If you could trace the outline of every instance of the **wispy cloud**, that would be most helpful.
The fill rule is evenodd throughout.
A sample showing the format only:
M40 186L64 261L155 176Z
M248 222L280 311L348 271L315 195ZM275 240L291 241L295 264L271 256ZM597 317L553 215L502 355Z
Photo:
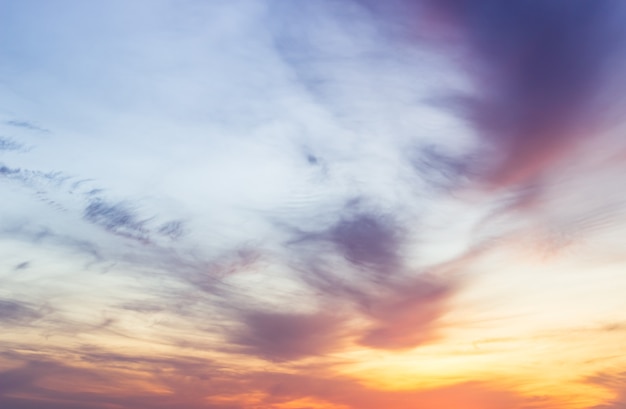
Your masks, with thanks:
M0 299L0 320L5 326L20 325L24 325L29 324L39 318L43 315L40 308L33 306L28 303L11 300L4 300Z
M622 407L626 404L626 373L620 372L622 373L599 373L592 376L587 379L586 382L591 384L600 386L608 390L615 395L610 399L606 403L595 406L589 409L618 409Z
M50 131L37 125L33 123L28 121L18 120L7 120L9 121L4 121L4 125L5 124L12 127L22 128L31 131L42 132L46 133Z
M10 138L0 137L0 151L15 151L23 149L24 147L23 145Z

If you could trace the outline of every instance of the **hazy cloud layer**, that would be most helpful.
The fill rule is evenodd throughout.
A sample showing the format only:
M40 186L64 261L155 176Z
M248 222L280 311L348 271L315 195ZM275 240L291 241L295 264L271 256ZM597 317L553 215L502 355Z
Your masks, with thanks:
M314 372L309 374L295 374L275 372L253 372L238 374L227 371L208 362L201 362L178 358L167 358L160 361L142 357L110 356L86 353L84 359L101 359L100 363L107 365L97 372L48 360L27 360L15 369L1 372L0 377L6 387L0 395L0 403L22 408L34 408L36 404L54 407L61 404L74 408L105 408L113 405L123 408L130 408L140 403L147 408L173 408L183 406L193 408L243 408L252 405L262 408L277 408L292 401L304 405L322 404L368 409L391 405L400 408L411 408L417 405L424 408L435 408L441 403L452 406L464 404L479 405L485 408L499 408L505 405L512 408L523 408L527 407L548 408L551 403L548 399L537 397L525 398L514 393L479 383L464 383L427 391L388 391L371 389L344 377L323 375ZM134 391L115 382L115 372L129 369L135 373L137 366L153 369L153 379L166 393L156 393L141 389L139 382ZM61 374L75 386L84 384L98 385L104 390L79 393L68 391L69 383L63 382L55 384L52 380ZM249 395L244 402L231 401L228 396ZM130 383L141 379L130 377Z

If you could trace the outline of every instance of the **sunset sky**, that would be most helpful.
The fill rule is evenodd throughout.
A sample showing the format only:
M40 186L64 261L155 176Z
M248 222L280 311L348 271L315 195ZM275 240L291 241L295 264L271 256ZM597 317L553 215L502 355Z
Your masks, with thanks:
M0 0L0 409L625 409L626 395L626 0Z

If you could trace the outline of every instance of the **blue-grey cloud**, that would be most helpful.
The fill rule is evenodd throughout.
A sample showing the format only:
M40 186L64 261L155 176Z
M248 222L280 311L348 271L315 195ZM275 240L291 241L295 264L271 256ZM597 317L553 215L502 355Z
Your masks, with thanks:
M44 315L42 311L44 309L31 305L30 303L13 300L0 299L0 321L5 326L15 326L28 325L40 318Z
M5 353L3 357L13 362L15 368L0 371L0 403L3 407L18 408L49 408L103 409L113 406L125 409L140 406L151 409L173 409L181 406L196 409L241 409L240 404L207 403L204 398L210 398L231 391L241 392L239 385L244 379L227 375L219 366L210 361L196 358L174 357L153 358L139 355L135 356L109 353L94 348L85 347L78 349L81 359L77 362L61 362L60 360L16 353ZM135 390L124 384L124 380L117 378L120 368L139 377L151 372L155 382L172 391L166 398L145 390ZM59 377L72 382L72 389L51 385L45 381ZM104 393L92 390L96 384L108 391ZM85 368L85 363L100 365L100 369Z
M87 221L101 227L105 230L116 235L146 243L153 238L166 238L170 240L180 239L185 233L184 221L180 220L158 221L153 215L141 217L138 211L128 202L121 202L111 203L105 199L105 189L95 187L92 179L82 179L68 175L60 171L42 171L10 167L0 163L0 176L32 191L34 196L38 200L46 203L55 209L65 211L81 206L81 201L86 201L82 217Z
M135 212L127 204L121 203L109 204L100 199L94 199L89 203L85 209L84 214L85 219L91 222L101 226L112 233L137 239L143 241L147 240L146 220L139 220Z
M12 139L3 137L0 137L0 151L15 151L20 150L24 148L23 144L19 143Z
M19 168L20 167L11 167L4 164L0 163L0 175L6 178L29 188L35 189L39 192L41 189L52 188L58 188L62 186L72 177L59 171L43 171Z
M18 120L9 120L4 122L5 124L13 127L22 128L31 131L43 132L45 133L50 132L49 130L41 127L33 123L28 121Z
M361 267L369 271L374 271L383 276L392 274L399 266L400 259L401 231L400 226L395 226L392 217L357 211L355 215L347 212L339 221L328 229L317 232L303 232L299 234L294 244L306 244L307 242L330 243L334 246L333 250L339 253L350 263L357 267Z

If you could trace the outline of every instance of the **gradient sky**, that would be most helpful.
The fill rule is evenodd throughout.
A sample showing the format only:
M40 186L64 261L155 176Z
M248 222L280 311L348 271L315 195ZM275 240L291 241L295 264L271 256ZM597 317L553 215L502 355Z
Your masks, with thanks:
M626 27L626 2L619 0L0 0L0 407L10 409L617 409L626 408Z

